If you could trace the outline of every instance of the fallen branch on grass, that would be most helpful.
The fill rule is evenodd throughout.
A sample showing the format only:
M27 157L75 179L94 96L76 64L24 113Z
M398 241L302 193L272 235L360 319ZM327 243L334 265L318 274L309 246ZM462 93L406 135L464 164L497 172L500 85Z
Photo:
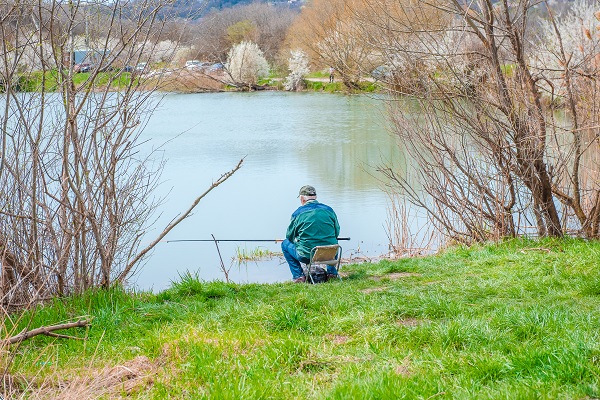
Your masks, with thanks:
M80 338L64 335L56 334L52 332L54 331L61 330L76 327L84 327L90 324L88 320L79 320L74 322L57 325L41 327L28 331L24 329L19 334L3 340L0 343L3 345L9 345L22 342L30 338L41 334L54 337L63 338L82 340Z
M538 251L542 252L551 253L552 251L552 250L548 248L538 247L536 248L525 248L521 250L521 253L525 253L524 254L528 251Z

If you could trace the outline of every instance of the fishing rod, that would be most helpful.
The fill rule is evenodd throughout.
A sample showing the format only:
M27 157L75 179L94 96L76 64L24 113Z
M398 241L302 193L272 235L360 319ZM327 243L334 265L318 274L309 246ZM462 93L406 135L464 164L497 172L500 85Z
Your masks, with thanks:
M171 240L161 241L166 243L183 242L275 242L275 243L279 242L283 242L284 239L182 239L178 240ZM352 239L349 237L338 237L337 240L340 241L345 241Z

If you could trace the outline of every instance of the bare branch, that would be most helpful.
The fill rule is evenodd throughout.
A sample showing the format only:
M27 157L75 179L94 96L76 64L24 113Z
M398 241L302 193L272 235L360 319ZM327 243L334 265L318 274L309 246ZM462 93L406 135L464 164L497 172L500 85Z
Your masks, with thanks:
M51 336L63 338L76 339L80 339L72 337L63 335L58 335L51 332L77 327L85 327L90 325L90 322L87 320L79 320L74 322L56 325L40 327L29 331L25 330L18 334L12 337L5 339L1 342L3 346L19 343L33 337L41 334Z
M158 236L155 240L154 240L131 260L126 267L117 278L117 281L121 282L125 280L129 273L138 262L163 239L172 229L189 216L194 209L205 196L232 176L235 172L241 168L244 159L241 159L233 169L223 175L218 179L203 193L199 196L185 212L167 226Z

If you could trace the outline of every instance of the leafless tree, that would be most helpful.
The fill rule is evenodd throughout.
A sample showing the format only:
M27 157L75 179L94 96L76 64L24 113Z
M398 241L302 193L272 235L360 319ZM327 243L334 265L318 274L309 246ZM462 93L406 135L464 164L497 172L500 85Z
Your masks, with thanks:
M195 57L207 61L225 63L228 53L232 46L244 41L252 41L259 46L270 63L274 62L284 41L287 30L297 14L297 11L278 5L256 3L248 5L236 7L209 14L202 18L194 28L194 34L197 39L194 44Z
M361 28L366 29L365 25L359 28L360 20L355 16L362 14L365 10L364 3L359 0L346 1L338 0L327 1L323 0L316 0L311 2L305 7L288 32L287 45L289 49L302 49L309 57L313 68L333 67L336 73L346 86L352 89L357 88L361 78L362 71L369 70L375 65L373 61L375 54L369 44L356 34Z
M387 0L367 0L369 12L355 13L362 41L368 44L382 61L381 77L396 100L390 103L390 112L396 134L400 136L407 154L410 173L405 174L389 164L380 169L415 203L427 210L430 216L447 235L463 242L480 241L528 233L544 236L562 236L566 231L597 238L600 220L600 191L597 168L599 126L598 121L598 37L590 33L598 24L597 18L592 28L579 25L578 41L585 44L585 52L577 46L566 46L560 20L545 3L526 0L492 2L483 0L466 3L453 0L413 1L406 7L392 7ZM529 16L535 8L546 7L551 27L539 35L541 28L530 25Z
M0 64L2 141L0 147L0 297L5 307L29 304L51 296L79 293L93 287L108 287L117 282L124 282L148 252L148 247L138 254L139 245L157 201L151 193L158 180L162 162L140 148L139 135L160 97L155 90L161 83L161 74L157 73L151 79L143 73L131 75L122 67L148 60L159 52L159 40L167 18L157 16L167 3L159 0L106 2L79 1L65 2L32 0L28 2L5 3L0 10L1 52ZM89 73L75 74L73 67L74 53L82 49L91 67ZM162 58L167 61L176 48L162 51Z

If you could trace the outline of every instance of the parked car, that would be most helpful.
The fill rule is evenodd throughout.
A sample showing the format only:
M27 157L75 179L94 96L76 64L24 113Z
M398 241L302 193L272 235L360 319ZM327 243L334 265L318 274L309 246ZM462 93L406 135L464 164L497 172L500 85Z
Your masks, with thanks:
M106 64L106 65L99 67L99 71L102 72L111 72L115 70L115 68L110 64Z
M81 63L79 64L75 64L73 67L73 72L77 73L88 72L92 69L92 65L89 63Z
M149 66L147 62L141 62L136 65L134 72L139 73L144 73L148 72L149 68Z
M186 69L195 70L199 70L206 66L208 64L197 60L189 60L185 62L185 67Z
M220 72L224 70L224 65L221 63L217 63L213 64L208 67L207 66L207 71L212 72Z
M381 65L377 67L371 72L371 75L374 79L379 80L384 80L388 79L392 76L392 72L390 68L386 65Z
M127 65L122 68L123 72L130 72L130 73L134 71L134 67L130 65Z

